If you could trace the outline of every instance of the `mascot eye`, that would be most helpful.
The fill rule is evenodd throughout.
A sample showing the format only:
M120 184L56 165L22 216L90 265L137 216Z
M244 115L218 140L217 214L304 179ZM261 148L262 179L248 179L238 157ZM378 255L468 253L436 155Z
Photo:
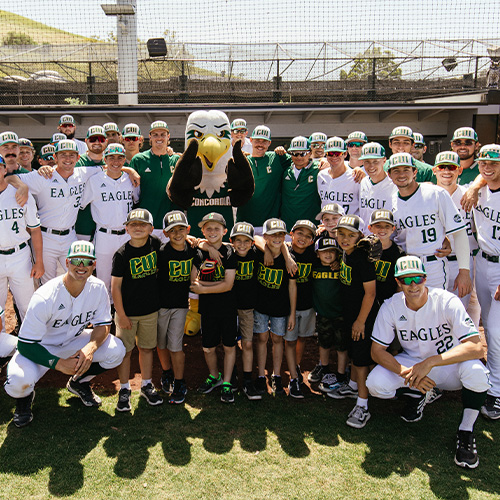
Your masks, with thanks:
M218 135L218 137L223 138L226 136L226 131L222 130L221 130Z
M200 139L204 135L203 132L199 131L200 130L195 130L194 132L194 136L196 139Z

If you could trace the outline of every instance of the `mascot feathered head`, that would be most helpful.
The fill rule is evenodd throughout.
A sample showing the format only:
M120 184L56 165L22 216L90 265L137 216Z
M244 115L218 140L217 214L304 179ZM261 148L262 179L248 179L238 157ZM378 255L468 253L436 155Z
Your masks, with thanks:
M232 152L230 128L230 123L226 114L217 110L204 111L200 110L193 113L188 117L185 134L186 147L191 139L196 138L199 144L197 156L200 158L203 168L202 180L198 187L202 193L206 192L207 196L211 197L215 191L219 192L227 178L226 169L228 161L232 157Z

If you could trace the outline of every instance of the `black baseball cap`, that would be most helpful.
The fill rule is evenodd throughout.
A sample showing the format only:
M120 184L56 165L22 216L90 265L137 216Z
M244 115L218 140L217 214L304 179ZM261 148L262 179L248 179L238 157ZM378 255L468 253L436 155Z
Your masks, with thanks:
M343 228L353 232L361 232L362 222L361 218L356 215L345 215L340 218L337 227L337 229Z
M230 238L233 238L237 236L245 236L253 240L254 240L254 228L252 224L245 222L237 222L233 227L231 231Z
M201 229L206 223L211 222L215 222L219 223L225 227L227 227L226 222L224 218L221 214L215 212L211 212L211 213L206 214L198 224L198 225Z
M137 208L129 212L125 225L129 223L134 221L147 223L153 225L153 217L149 211L141 208Z
M163 229L167 232L176 226L180 226L189 227L189 224L185 215L184 212L177 210L168 212L164 217L163 222Z
M315 235L317 228L315 224L308 220L297 220L293 226L291 230L291 232L293 232L297 229L302 227L308 229Z
M343 207L336 203L331 203L323 206L320 213L316 215L316 220L322 220L323 214L341 215L341 216L345 215L345 211Z
M287 231L285 222L276 218L272 218L265 221L263 227L263 234L269 234L269 235L282 232L286 233Z
M319 239L318 239L315 244L315 251L331 250L333 249L338 250L338 246L336 240L333 238L328 237L324 237Z
M376 210L372 212L370 219L370 225L380 222L385 222L390 224L394 226L395 225L393 213L389 210Z

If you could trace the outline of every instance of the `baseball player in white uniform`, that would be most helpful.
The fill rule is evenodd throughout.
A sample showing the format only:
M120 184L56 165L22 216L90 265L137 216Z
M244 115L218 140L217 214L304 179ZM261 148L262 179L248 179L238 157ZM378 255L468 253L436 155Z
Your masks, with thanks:
M359 215L359 195L360 185L354 181L354 177L353 170L345 165L346 149L345 143L341 137L332 137L327 140L325 151L330 168L326 169L320 171L317 177L317 184L322 206L335 202L342 206L346 214L351 215Z
M128 175L122 172L126 157L124 145L114 143L108 146L104 153L104 158L107 168L105 172L100 172L96 175L91 177L86 184L83 196L81 200L81 208L85 208L90 202L92 217L96 224L96 232L94 238L97 262L96 273L98 278L104 282L109 293L111 294L111 272L113 255L130 237L125 230L124 223L128 214L139 199L139 188L134 188Z
M34 198L30 194L26 205L20 206L15 199L16 189L5 182L6 167L3 159L0 155L0 310L5 309L8 290L10 288L19 311L21 320L23 320L31 297L34 292L34 285L33 278L39 279L44 273L44 269L42 257L42 239L39 220L37 216L37 210ZM8 355L4 351L13 346L15 349L16 338L5 333L5 325L2 325L0 337L0 358ZM32 263L32 257L29 243L30 237L35 259L35 264Z
M459 268L459 272L454 284L461 297L470 293L472 286L470 275L470 252L465 223L447 192L443 189L427 183L418 184L416 180L417 170L413 157L408 153L398 153L390 157L387 168L389 176L399 191L393 196L392 211L394 215L396 230L395 242L403 248L407 254L419 256L425 263L427 271L427 281L429 286L446 289L448 278L446 272L446 260L436 255L445 237L450 234L454 241Z
M31 406L33 401L35 383L51 368L71 376L67 384L68 391L79 396L85 406L99 406L101 402L99 397L95 395L88 382L96 375L119 365L125 354L125 349L121 341L108 333L111 322L110 305L108 294L102 281L92 276L95 265L95 252L92 243L84 241L76 241L70 245L66 260L67 272L42 286L34 293L19 334L18 349L8 365L5 389L8 395L16 399L16 408L13 421L18 428L29 424L33 417ZM93 329L86 329L89 324L93 324Z
M365 144L362 148L359 160L364 163L364 168L368 176L363 178L360 183L359 200L359 214L364 223L363 234L370 234L368 227L373 211L383 209L388 210L392 210L392 199L397 189L383 168L386 161L386 155L384 147L377 143L373 142Z
M490 379L492 386L488 393L485 404L481 409L483 416L495 420L500 419L500 145L490 144L482 147L478 155L479 171L487 184L479 190L479 196L477 205L473 210L473 214L479 247L479 251L476 257L476 286L477 294L481 308L481 315L488 346L487 366L490 371Z
M437 385L445 390L462 390L463 414L458 430L455 463L463 468L475 468L479 464L473 427L490 386L487 370L480 360L484 353L478 331L459 299L447 290L426 287L426 272L421 260L413 255L398 258L395 268L395 277L403 290L384 302L377 317L372 334L372 357L378 364L368 376L367 385L371 395L384 399L390 399L404 392L413 397L401 416L405 421L414 422L422 418L427 392ZM395 357L386 350L397 335L403 351Z
M80 206L85 184L90 177L101 171L101 169L85 167L74 168L79 156L76 144L71 139L57 142L55 156L57 165L51 174L51 178L45 178L37 171L19 175L20 180L27 185L37 204L43 239L43 259L45 272L41 279L42 285L57 275L57 263L59 262L64 270L67 249L73 241L77 239L74 227Z
M252 144L250 140L247 136L248 130L246 121L243 119L234 119L230 126L231 130L231 142L233 146L237 140L242 140L242 146L241 148L243 152L248 154L248 155L252 154Z

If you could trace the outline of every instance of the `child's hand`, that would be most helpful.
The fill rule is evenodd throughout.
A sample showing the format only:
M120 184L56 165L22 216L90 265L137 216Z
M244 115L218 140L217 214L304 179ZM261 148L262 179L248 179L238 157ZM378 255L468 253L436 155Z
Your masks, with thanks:
M199 245L199 240L195 237L191 235L187 235L186 238L187 243L193 248L197 248Z
M296 321L295 317L295 313L290 315L288 319L288 327L287 327L289 331L292 331L294 329Z
M288 273L292 276L294 276L297 271L298 267L294 259L290 257L289 259L286 259L286 266Z
M334 271L338 271L340 268L340 264L339 260L335 260L330 266L331 270Z
M120 315L117 313L115 317L116 323L121 329L125 329L129 330L132 329L132 323L128 316L124 315Z
M222 256L220 252L216 249L210 245L207 245L206 251L207 250L208 251L210 259L216 261L219 266L222 266Z
M267 266L272 266L274 263L274 258L271 252L267 246L267 244L264 249L264 265Z
M202 289L202 287L197 279L190 285L190 291L193 293L200 294Z
M352 340L357 341L366 337L364 335L365 331L365 323L362 322L358 320L357 320L353 323L352 328Z

